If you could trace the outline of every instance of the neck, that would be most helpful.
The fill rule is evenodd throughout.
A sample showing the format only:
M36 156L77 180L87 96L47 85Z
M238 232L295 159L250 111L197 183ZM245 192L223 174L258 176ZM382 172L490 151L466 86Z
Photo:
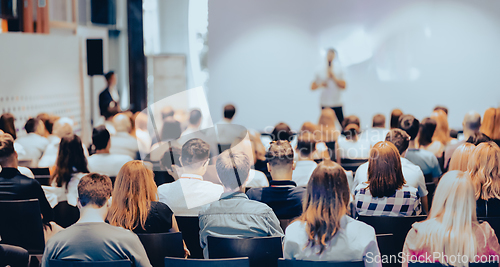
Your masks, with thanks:
M107 214L107 210L106 203L103 207L99 208L95 206L89 207L82 207L80 210L80 218L77 223L94 222L104 222Z
M464 133L463 131L464 139L464 140L468 140L470 136L474 135L477 132L479 132L479 130L475 131L474 130L466 129L464 127Z
M224 187L224 189L223 194L238 193L244 193L244 191L245 190L241 189L245 187L243 187L242 185L242 188L241 188L235 189L231 189Z
M271 174L272 180L279 181L291 181L292 179L292 175L293 171L291 170L286 170L281 171L271 171Z
M95 154L109 154L109 150L108 148L104 148L106 149L96 150Z
M232 121L232 119L224 118L223 119L224 121L228 123L231 123Z
M8 159L0 161L0 166L3 168L18 168L18 163L16 159Z
M182 173L184 174L180 176L182 177L184 175L193 174L203 176L205 174L204 170L201 169L195 170L184 169Z
M408 149L409 148L416 148L416 145L415 140L410 140L409 145Z

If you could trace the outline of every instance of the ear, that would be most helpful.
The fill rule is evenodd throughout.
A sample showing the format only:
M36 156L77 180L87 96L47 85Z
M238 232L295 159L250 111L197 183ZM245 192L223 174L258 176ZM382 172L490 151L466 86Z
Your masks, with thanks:
M82 205L79 198L77 200L77 207L80 211L82 209Z
M182 168L182 156L180 156L179 159L179 163Z
M271 172L271 166L268 162L267 164L267 167L269 172Z
M111 197L107 200L106 204L107 208L110 208L112 203L112 198Z
M296 161L293 161L292 167L292 171L295 170L296 166Z

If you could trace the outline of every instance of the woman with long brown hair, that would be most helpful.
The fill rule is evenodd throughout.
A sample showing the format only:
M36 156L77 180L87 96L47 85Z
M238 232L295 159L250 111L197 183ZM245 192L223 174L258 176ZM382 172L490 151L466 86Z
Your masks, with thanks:
M325 261L354 261L365 260L365 266L381 266L380 262L370 261L368 257L375 257L380 255L376 240L374 229L366 224L353 219L347 215L350 196L345 170L338 164L327 159L319 165L314 171L308 183L303 203L303 212L301 216L287 227L284 242L284 258L291 259Z
M435 119L431 118L424 118L420 124L418 135L416 138L417 147L431 152L438 158L443 156L444 146L441 142L433 139L434 135L436 131L437 123Z
M173 213L168 206L162 203L158 202L157 187L154 181L154 175L152 171L146 167L142 161L135 160L126 163L120 170L116 179L112 195L112 203L108 213L107 221L112 225L119 226L137 233L156 233L169 232L172 228L176 231L178 231Z
M451 138L450 133L447 114L442 110L437 110L432 113L431 118L435 120L436 122L436 128L433 137L433 141L438 141L444 146L451 142L449 141L455 140L456 142L456 139Z
M420 197L417 189L407 185L402 172L400 155L395 145L387 141L381 141L374 145L370 152L368 172L368 182L364 182L358 185L355 189L355 201L357 213L361 215L374 216L408 216L417 215L421 213Z
M500 108L490 108L485 111L483 118L483 121L481 126L480 131L496 142L499 146L500 144Z

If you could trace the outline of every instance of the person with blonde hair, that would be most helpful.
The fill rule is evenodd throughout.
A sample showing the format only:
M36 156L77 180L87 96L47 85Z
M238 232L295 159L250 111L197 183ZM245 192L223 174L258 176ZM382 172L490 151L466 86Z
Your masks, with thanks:
M450 131L449 127L447 114L442 110L436 110L432 113L431 118L433 118L436 122L436 127L432 140L441 142L444 146L448 145L453 140L450 135Z
M289 259L323 261L354 261L365 260L365 266L381 266L381 262L367 261L367 253L374 257L380 255L374 229L370 226L352 218L347 215L350 198L348 183L344 169L338 164L327 159L319 165L314 171L308 183L303 202L303 212L301 216L287 227L284 242L284 258Z
M468 174L460 171L450 171L442 177L436 190L429 216L425 221L413 225L406 238L403 250L404 255L411 260L425 260L429 254L432 260L437 260L441 263L456 266L466 266L467 262L459 261L467 258L469 262L478 261L479 256L500 255L500 246L494 231L487 222L479 223L476 216L476 205L474 195L474 187ZM403 261L403 267L408 266L408 261Z
M356 210L358 214L369 216L408 216L419 215L421 211L420 196L417 189L407 185L403 176L399 151L393 143L386 141L376 143L370 151L368 170L368 181L360 183L354 190Z
M478 145L470 156L467 167L475 189L475 197L477 201L477 214L481 217L500 217L500 148L494 142L490 141Z
M456 149L453 153L451 159L450 158L449 169L450 171L455 170L466 172L467 170L468 161L470 160L470 157L476 148L474 144L469 143L465 142L467 143L464 143L458 147Z
M485 111L483 118L483 122L480 129L482 133L483 133L493 140L498 144L500 143L500 108L490 108Z

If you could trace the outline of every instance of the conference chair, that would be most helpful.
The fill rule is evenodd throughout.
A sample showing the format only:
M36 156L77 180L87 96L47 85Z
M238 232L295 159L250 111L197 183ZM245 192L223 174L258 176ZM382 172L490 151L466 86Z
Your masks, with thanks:
M398 254L401 250L394 240L394 235L392 234L377 234L376 237L377 240L377 244L379 248L380 255L387 255L390 259L392 256L392 262L390 263L384 263L383 266L386 267L396 267L396 266L400 267L402 265L401 264L397 262L398 257Z
M28 200L0 200L0 233L1 239L0 243L22 247L28 251L30 255L40 255L43 253L45 244L42 220L39 203L37 199L32 199Z
M67 201L62 201L57 204L53 209L54 215L54 222L61 226L61 227L66 228L72 225L78 221L80 216L80 213L78 208L74 206L70 205L69 205Z
M189 259L177 258L165 257L164 262L164 267L249 267L249 262L248 257L235 258L219 259Z
M433 182L426 182L426 188L428 192L427 199L428 197L428 209L430 210L432 204L433 198L436 188L436 184Z
M175 216L179 229L182 234L182 237L187 247L191 254L189 258L203 259L203 251L200 245L200 238L199 234L200 230L199 225L199 221L198 217Z
M109 176L110 179L112 183L113 189L114 187L114 185L116 180L116 176Z
M49 168L30 168L30 169L35 177L35 178L40 184L41 185L49 186L51 184L49 183L50 177L50 173Z
M409 262L408 265L410 267L443 267L446 266L440 263L431 263ZM469 263L469 266L472 267L498 267L499 263L497 262L487 262L485 263ZM451 266L453 265L449 265L447 266Z
M484 222L484 221L488 222L495 232L497 236L497 238L500 238L500 217L479 217L478 220L480 222Z
M318 261L300 260L284 259L280 258L279 260L278 258L278 267L364 267L364 261L342 262L322 261Z
M28 167L29 168L31 166L32 162L32 160L30 159L28 160L18 160L18 166Z
M351 171L354 173L355 173L358 167L368 161L367 159L348 159L342 158L341 161L341 166L347 171Z
M166 256L173 257L177 257L184 258L184 252L182 239L182 235L179 231L175 233L145 233L137 234L144 248L153 267L164 267L164 259Z
M250 267L277 266L278 258L283 257L281 237L264 237L242 238L228 238L208 236L207 241L209 256L210 259L228 258L245 257L249 257Z
M48 267L130 267L132 263L128 260L105 261L80 261L58 260L49 260L49 262Z
M158 171L153 171L154 173L154 179L157 186L157 187L163 184L168 183L174 182L175 180L167 171L163 170L156 170Z

